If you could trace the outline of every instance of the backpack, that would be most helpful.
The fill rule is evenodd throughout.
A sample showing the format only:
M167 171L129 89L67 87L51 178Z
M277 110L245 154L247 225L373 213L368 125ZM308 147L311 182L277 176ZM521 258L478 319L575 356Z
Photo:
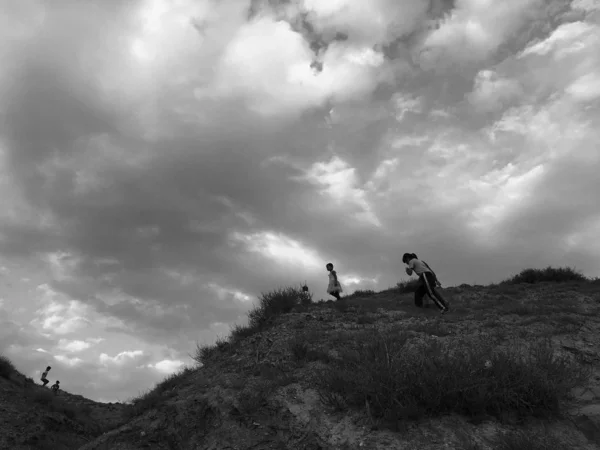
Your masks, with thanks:
M434 278L437 285L441 286L441 284L437 277L437 276L431 267L424 261L422 261L425 266L430 270L433 275Z

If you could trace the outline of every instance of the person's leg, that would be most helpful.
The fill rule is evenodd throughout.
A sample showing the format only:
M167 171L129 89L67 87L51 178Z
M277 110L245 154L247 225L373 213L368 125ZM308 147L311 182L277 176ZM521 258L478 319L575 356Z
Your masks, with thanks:
M423 277L424 282L426 287L426 291L428 295L434 302L439 309L443 311L447 309L444 301L439 299L435 294L434 288L435 282L432 273L426 272Z
M330 295L332 295L338 300L340 300L340 296L339 292L334 292Z
M437 288L433 287L432 290L435 296L441 303L445 308L447 310L449 310L449 304L444 298Z
M426 290L425 285L421 282L417 288L414 298L415 298L415 306L422 308L423 306L423 299L426 294Z
M49 382L49 380L45 379L43 379L42 381L43 383L44 388Z

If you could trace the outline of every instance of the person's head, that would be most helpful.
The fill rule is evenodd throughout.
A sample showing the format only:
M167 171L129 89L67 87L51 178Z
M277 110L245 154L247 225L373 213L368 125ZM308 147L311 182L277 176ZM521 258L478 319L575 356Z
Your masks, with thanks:
M415 257L417 256L413 253L404 253L402 259L403 263L408 264L410 260L417 258Z
M334 267L332 263L328 263L326 266L326 268L328 271L332 271Z
M51 367L49 366L47 366L46 370L51 370Z
M57 380L56 383L57 385L60 384L60 381Z

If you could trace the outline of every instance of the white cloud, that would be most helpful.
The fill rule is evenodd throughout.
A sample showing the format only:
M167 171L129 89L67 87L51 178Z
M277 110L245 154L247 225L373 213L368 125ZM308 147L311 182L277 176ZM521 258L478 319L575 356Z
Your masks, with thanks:
M416 29L424 18L428 7L428 2L417 0L411 0L400 2L392 0L374 0L367 2L348 0L333 0L329 1L309 0L303 0L303 8L308 14L308 19L314 27L316 31L327 36L332 36L339 32L346 33L353 44L372 46L377 43L387 43L398 37L409 34Z
M593 38L597 27L596 25L584 22L572 22L561 25L553 31L549 37L537 43L531 44L518 55L519 59L533 54L541 56L552 54L556 60L560 60L573 53L577 53L585 48L586 44L585 40L591 37Z
M365 288L364 284L365 285L377 285L379 277L375 277L371 278L353 274L348 274L342 275L339 278L343 286L354 286L358 288Z
M69 334L89 326L90 321L87 317L89 311L87 306L77 300L64 301L57 300L58 294L46 285L37 287L45 292L41 302L45 303L43 307L37 310L38 317L31 322L31 324L51 334L60 335Z
M121 352L115 356L111 357L105 353L103 353L99 356L99 360L102 365L106 366L113 365L120 366L131 363L136 360L144 356L144 352L141 350L137 350L133 351L125 351Z
M233 297L233 299L244 302L247 302L252 300L251 296L240 291L235 289L230 289L220 286L215 283L209 283L207 286L217 293L219 299L222 300L226 299L228 297Z
M355 168L350 165L339 157L335 156L328 162L315 162L307 172L305 176L300 178L308 181L318 186L323 187L321 193L334 200L337 204L344 205L350 205L360 210L352 214L358 220L378 227L382 226L380 222L367 198L366 192L363 188L359 187L359 181Z
M560 93L565 92L569 101L583 103L592 102L599 97L600 71L600 54L597 50L600 46L600 24L579 21L562 24L557 28L545 39L531 44L522 51L517 57L517 61L523 64L524 80L528 83L529 89L539 97L546 98L552 91L556 97Z
M486 59L518 31L521 25L532 17L532 12L543 7L542 0L508 0L501 2L486 0L457 0L455 6L450 15L442 20L438 28L429 33L424 40L417 58L424 69L451 65L459 66L464 63L482 61Z
M596 133L593 121L584 119L578 104L571 102L567 96L556 96L548 102L539 106L525 105L507 110L500 120L491 125L487 130L492 142L507 143L516 138L524 140L518 142L527 142L527 147L522 151L523 158L535 158L539 162L553 160L568 154L574 154L578 157L586 157L589 153L590 141Z
M575 10L579 10L583 11L588 12L600 11L600 2L597 0L572 0L571 4L571 8Z
M412 112L417 113L421 113L423 108L422 99L420 98L400 93L398 93L393 96L392 103L394 104L396 111L396 118L398 121L402 121L407 113Z
M271 116L290 112L295 113L308 107L317 106L325 99L324 92L320 91L316 82L316 75L310 67L312 55L309 45L300 34L293 31L287 22L281 21L277 22L269 18L261 18L240 28L227 47L216 69L215 84L213 88L207 88L205 92L197 91L198 95L240 96L248 101L251 109L264 115Z
M65 280L71 278L73 270L76 268L79 263L79 259L74 255L67 252L54 252L46 255L46 259L48 262L52 271L53 276L58 280Z
M280 233L266 232L261 232L253 234L245 234L238 232L234 232L231 237L234 241L243 243L250 252L257 253L279 264L285 264L291 266L295 266L299 264L306 270L316 270L323 268L323 260L316 251L306 247L300 242Z
M583 75L576 80L566 89L566 93L572 97L575 101L584 102L590 102L600 98L600 71L596 73L588 73Z
M472 92L467 97L469 102L478 110L487 112L490 111L497 111L505 109L508 103L518 97L523 95L522 87L518 81L502 77L492 70L482 70L477 75L475 79L475 85Z
M53 358L60 362L71 367L79 365L83 360L79 358L75 357L71 358L63 355L57 355Z
M496 225L500 223L509 215L524 204L524 200L528 198L536 183L540 181L545 172L544 165L538 165L523 173L519 174L515 173L517 169L514 165L510 164L501 170L494 171L481 178L470 183L474 192L482 198L482 205L472 212L473 220L470 225L484 236L491 236Z
M58 348L63 351L72 352L70 353L79 352L85 350L91 347L90 343L79 340L74 340L60 339L58 344Z
M359 98L371 92L380 78L385 75L380 67L384 64L384 56L369 45L354 46L344 42L333 42L319 58L323 65L322 72L315 71L311 66L315 56L308 42L302 34L293 30L288 22L263 15L240 28L228 44L216 67L213 81L208 85L195 91L198 99L232 98L243 98L251 110L270 119L294 117L307 109L324 105L328 100L345 101Z
M400 159L396 157L396 158L385 159L380 163L372 175L370 179L365 185L365 189L376 194L377 196L385 195L390 185L390 179L400 163Z
M396 150L401 149L405 147L419 147L424 144L430 141L432 137L426 136L410 136L402 135L402 136L394 138L390 145L392 149Z
M177 360L173 360L165 359L154 364L152 367L163 374L168 375L174 373L183 366L184 362Z

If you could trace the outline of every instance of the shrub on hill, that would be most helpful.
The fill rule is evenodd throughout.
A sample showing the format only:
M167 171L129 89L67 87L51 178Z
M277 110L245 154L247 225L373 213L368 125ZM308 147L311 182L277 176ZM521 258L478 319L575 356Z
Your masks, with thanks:
M531 284L543 282L555 282L584 281L588 281L586 277L581 273L569 267L564 267L554 268L549 266L544 269L535 269L531 268L523 270L518 274L509 279L502 282L504 284L516 284L527 283Z
M417 420L427 416L432 417L455 413L475 418L493 416L501 419L507 415L547 417L559 416L562 401L570 396L571 389L584 385L589 377L589 370L571 358L554 355L551 342L539 341L528 345L515 343L507 348L496 347L489 339L464 340L459 346L447 347L435 339L415 340L402 327L382 333L375 331L359 343L358 348L340 349L341 358L325 368L319 378L322 401L337 408L353 407L366 408L371 416L393 426L405 420Z
M281 288L265 293L261 294L258 305L248 312L248 325L242 325L236 324L232 327L230 339L220 339L213 345L197 345L196 354L192 357L197 363L205 364L214 355L225 349L230 345L230 341L247 338L269 327L277 316L290 312L295 308L312 304L312 293L303 291L302 287L298 288L294 287L288 287L286 288Z
M409 279L411 280L404 281L397 283L396 288L399 292L400 294L407 293L412 293L416 291L419 285L419 280L417 279Z
M160 382L156 384L154 388L130 400L130 404L125 413L128 418L136 417L149 410L156 407L161 404L168 398L174 395L174 389L181 385L184 379L193 373L194 369L190 367L185 367L168 376Z
M376 292L373 290L357 290L353 292L352 297L359 297L363 298L370 297L376 295Z
M16 369L10 360L6 357L2 355L0 355L0 377L7 379L15 372L16 372Z
M303 292L301 288L289 287L273 290L273 291L261 294L258 305L248 313L248 325L245 327L237 327L232 330L232 336L234 339L238 337L245 337L260 331L269 326L273 319L282 314L291 312L296 307L307 303L309 293Z

